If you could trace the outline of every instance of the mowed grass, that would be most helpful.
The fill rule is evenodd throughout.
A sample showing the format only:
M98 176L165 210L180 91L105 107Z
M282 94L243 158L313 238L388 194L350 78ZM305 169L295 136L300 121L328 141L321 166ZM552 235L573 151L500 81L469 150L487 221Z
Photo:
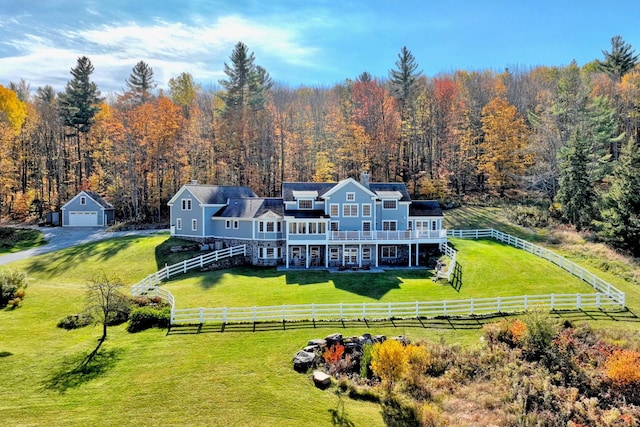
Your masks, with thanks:
M45 243L44 237L43 233L38 230L8 227L0 227L0 254L12 253L39 246Z
M123 425L300 426L335 426L334 410L355 425L384 426L378 405L337 396L334 389L320 390L314 387L309 375L294 372L290 358L309 341L338 331L346 335L373 334L406 335L413 339L442 340L467 346L479 345L483 320L418 322L322 324L263 325L254 332L252 326L202 329L177 328L167 335L166 330L151 330L135 334L127 333L124 326L110 328L99 370L84 378L74 374L70 365L92 350L101 331L96 326L68 332L55 327L60 318L83 309L84 285L96 272L118 273L125 283L132 284L158 268L158 247L166 241L166 236L132 237L95 243L35 257L9 266L28 272L29 285L23 307L15 310L0 310L0 365L3 378L0 382L0 425L104 426ZM185 276L165 284L175 293L179 306L201 306L219 299L223 305L251 305L258 302L283 304L287 299L320 303L323 298L335 301L385 301L433 297L450 299L475 296L490 296L494 292L519 294L529 287L542 293L559 292L563 285L572 291L591 292L562 271L553 273L554 266L531 255L495 242L455 240L464 274L460 293L446 285L433 283L425 271L398 271L393 274L349 273L334 275L301 272L284 274L271 270L238 269ZM602 324L624 323L611 318Z
M444 281L432 282L432 272L425 269L390 270L384 273L349 272L333 273L314 271L279 272L273 269L236 268L228 270L179 276L163 285L175 295L177 308L263 306L323 303L387 302L450 300L489 297L539 294L594 293L593 288L560 268L547 261L526 252L495 241L487 240L478 241L453 239L452 243L459 252L458 261L462 269L462 285L455 289Z

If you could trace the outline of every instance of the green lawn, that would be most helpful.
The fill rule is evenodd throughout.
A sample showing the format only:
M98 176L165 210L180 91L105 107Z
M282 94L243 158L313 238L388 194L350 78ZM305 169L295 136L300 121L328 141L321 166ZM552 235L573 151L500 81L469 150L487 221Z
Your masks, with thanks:
M290 358L311 339L338 332L348 335L371 334L406 335L414 339L442 340L467 346L480 345L482 320L457 321L435 320L421 324L417 321L372 323L318 324L265 325L256 332L249 326L228 327L224 333L215 328L201 330L178 328L167 335L167 330L151 330L136 334L127 333L124 326L110 328L100 367L91 377L73 375L69 363L92 350L100 333L98 326L68 332L54 327L60 318L82 310L85 284L96 272L117 272L128 285L134 283L163 265L162 244L167 245L165 235L104 241L39 256L9 266L27 271L30 285L22 308L0 310L0 425L109 426L115 425L332 426L331 412L339 407L340 400L333 389L315 389L309 376L294 372ZM399 271L395 274L347 273L332 276L325 273L279 273L272 270L239 269L188 276L167 283L181 307L208 305L219 301L221 305L281 304L286 302L339 301L389 301L431 298L467 298L500 292L504 294L520 294L530 289L545 292L591 292L552 265L524 252L494 242L454 240L463 270L463 284L459 293L446 285L433 283L422 271ZM345 417L356 425L383 426L378 405L344 398ZM594 325L638 328L636 320L602 315ZM638 289L628 297L635 311L640 305ZM603 277L626 291L632 285L616 283L615 278ZM578 319L590 319L592 313L578 314Z
M43 233L37 230L7 227L0 227L0 254L12 253L39 246L45 243Z

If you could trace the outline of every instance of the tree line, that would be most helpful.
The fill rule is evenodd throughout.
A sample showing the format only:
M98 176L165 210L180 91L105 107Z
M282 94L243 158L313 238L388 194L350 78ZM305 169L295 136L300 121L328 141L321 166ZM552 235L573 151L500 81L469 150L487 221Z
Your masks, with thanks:
M91 78L94 68L88 57L79 58L64 91L57 94L50 85L33 90L25 80L0 87L0 214L17 218L36 216L58 208L81 189L90 189L105 195L114 205L120 221L164 221L168 213L167 202L183 184L195 179L202 183L250 186L260 196L277 196L283 181L335 181L369 171L373 181L404 181L414 197L449 201L468 195L488 195L505 198L525 197L546 200L562 219L579 229L594 229L607 241L638 254L640 227L640 69L634 49L617 35L602 57L580 67L576 64L507 69L502 72L462 70L430 77L424 75L410 49L402 48L387 78L374 78L368 71L331 87L291 87L275 82L244 43L237 43L224 67L225 76L218 87L202 88L188 72L169 79L167 91L157 89L152 67L142 60L133 67L122 92L105 98Z

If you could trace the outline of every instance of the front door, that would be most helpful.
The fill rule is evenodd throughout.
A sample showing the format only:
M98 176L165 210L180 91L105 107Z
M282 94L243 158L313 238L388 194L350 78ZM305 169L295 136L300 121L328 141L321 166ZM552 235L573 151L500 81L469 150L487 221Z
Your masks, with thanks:
M344 249L343 258L344 256L344 264L349 265L354 265L358 264L358 249L356 248L348 248L348 247Z

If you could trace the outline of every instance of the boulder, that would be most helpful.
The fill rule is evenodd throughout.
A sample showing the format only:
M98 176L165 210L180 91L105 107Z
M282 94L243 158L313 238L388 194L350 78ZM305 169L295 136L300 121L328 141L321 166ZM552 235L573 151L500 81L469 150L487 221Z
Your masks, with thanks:
M334 345L337 344L342 344L343 342L343 338L342 334L338 333L333 333L335 334L328 335L325 339L327 348L328 347L329 348Z
M331 383L331 376L321 371L314 371L313 374L313 380L316 387L320 388L324 388L328 387Z
M295 355L293 359L294 369L298 372L305 372L312 367L315 359L316 354L312 352L308 352L301 350Z
M309 340L307 345L310 346L316 346L320 348L322 348L326 346L326 340L322 339L311 339L313 340Z

